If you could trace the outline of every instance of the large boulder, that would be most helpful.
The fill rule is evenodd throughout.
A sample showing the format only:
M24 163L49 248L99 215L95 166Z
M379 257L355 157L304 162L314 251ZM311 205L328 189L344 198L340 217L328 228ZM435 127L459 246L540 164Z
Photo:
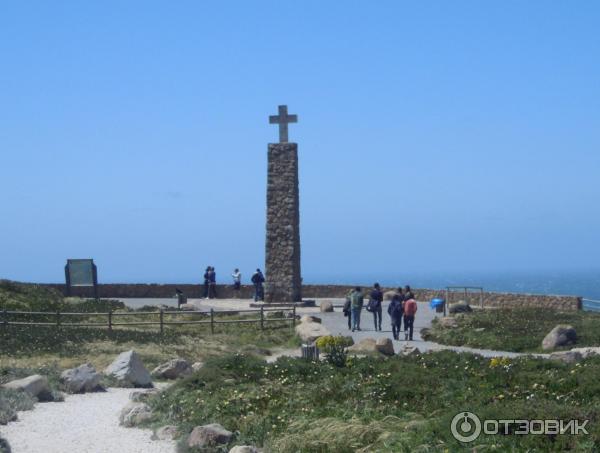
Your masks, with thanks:
M572 326L568 325L558 325L550 331L543 340L542 345L543 350L550 350L558 347L576 343L577 338L576 331Z
M347 348L347 352L350 354L359 355L378 354L382 353L382 349L386 346L378 345L378 341L373 338L366 338L361 340L353 345ZM393 344L392 346L392 352L393 350ZM382 340L387 340L385 339L379 339Z
M306 343L310 343L314 342L318 338L324 336L331 335L330 331L324 326L318 322L302 322L295 327L296 334L301 338L301 340Z
M8 382L2 386L7 389L11 389L25 392L32 396L42 400L51 399L51 394L47 379L45 376L37 375L33 375L28 377Z
M457 320L453 317L448 317L450 316L446 317L442 317L438 319L438 323L441 327L446 328L456 328L458 325Z
M152 382L150 374L144 366L138 354L135 351L131 350L122 353L108 366L104 372L105 374L114 378L123 386L146 387L152 387Z
M459 302L449 305L449 312L450 314L463 313L467 313L472 312L472 309L468 303L464 301L459 301Z
M155 431L152 437L153 440L173 440L177 438L179 434L179 431L177 427L173 425L167 425L159 428Z
M60 380L68 392L73 393L81 393L104 390L100 384L101 376L91 364L87 363L75 368L66 370L60 375Z
M320 311L323 312L334 312L334 309L333 302L329 300L325 300L320 303Z
M179 358L169 360L169 361L160 365L153 370L151 374L155 377L161 379L175 379L192 374L193 370L191 365L185 359Z
M192 448L196 447L201 448L227 444L231 441L233 434L220 425L215 423L216 424L211 424L195 427L188 437L187 442L188 447Z
M120 413L119 418L120 425L127 427L131 427L138 426L142 423L149 421L152 417L152 410L148 405L144 403L134 402L130 402L122 409Z
M376 347L377 351L385 355L392 356L395 354L393 343L391 339L389 338L379 338L376 342Z
M258 453L259 450L256 447L252 446L236 446L229 450L229 453Z

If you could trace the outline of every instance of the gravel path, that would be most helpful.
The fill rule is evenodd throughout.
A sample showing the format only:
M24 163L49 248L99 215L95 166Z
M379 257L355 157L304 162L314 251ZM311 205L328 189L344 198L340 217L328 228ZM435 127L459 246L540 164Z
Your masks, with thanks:
M19 420L0 427L0 434L10 442L13 453L103 453L107 452L122 453L175 453L175 442L151 440L152 430L119 427L118 415L129 400L128 396L132 389L122 389L110 388L107 392L72 395L67 395L64 402L56 403L38 403L32 411L18 412Z

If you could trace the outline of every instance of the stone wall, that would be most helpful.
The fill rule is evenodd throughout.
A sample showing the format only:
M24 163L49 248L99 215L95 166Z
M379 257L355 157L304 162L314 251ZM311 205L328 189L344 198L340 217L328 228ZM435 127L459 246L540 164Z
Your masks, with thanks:
M100 284L98 288L100 298L163 298L174 297L176 288L182 290L188 298L201 298L204 290L203 285L195 284ZM581 297L573 296L565 296L522 294L483 292L484 307L510 307L521 306L568 311L581 309L582 301ZM305 298L343 298L354 286L348 285L304 285L302 291ZM436 297L446 298L445 290L414 289L416 298L421 301L428 301ZM236 297L232 285L217 285L217 294L219 298L229 298ZM252 285L242 285L240 297L249 299L253 297L254 289ZM92 297L93 293L92 288L74 288L73 295ZM471 304L477 307L480 303L480 297L478 293L468 293L466 300ZM62 284L42 284L42 286L55 288L66 295L66 286ZM452 293L449 301L453 302L466 299L463 293ZM366 291L370 288L362 288Z
M302 301L300 262L299 203L298 158L297 144L293 143L268 144L267 216L266 233L265 302L279 302Z

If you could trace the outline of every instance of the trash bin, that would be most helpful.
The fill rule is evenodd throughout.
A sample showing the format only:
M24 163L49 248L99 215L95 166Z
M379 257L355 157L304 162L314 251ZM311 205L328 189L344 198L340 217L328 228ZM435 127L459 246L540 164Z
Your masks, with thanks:
M301 349L301 355L303 359L311 360L315 361L319 359L319 351L316 345L314 344L302 344Z
M445 299L439 298L435 298L430 301L430 308L435 309L436 313L443 313L445 304Z

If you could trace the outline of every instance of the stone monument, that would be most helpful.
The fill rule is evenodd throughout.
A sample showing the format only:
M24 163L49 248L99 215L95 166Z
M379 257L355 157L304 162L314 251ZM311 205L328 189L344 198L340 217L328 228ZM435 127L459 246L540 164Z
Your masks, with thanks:
M287 106L283 105L278 108L279 114L269 117L270 124L279 124L279 143L268 143L267 215L266 236L266 267L265 302L298 302L302 300L301 289L299 214L299 188L297 143L288 143L288 123L297 123L297 115L288 115Z

